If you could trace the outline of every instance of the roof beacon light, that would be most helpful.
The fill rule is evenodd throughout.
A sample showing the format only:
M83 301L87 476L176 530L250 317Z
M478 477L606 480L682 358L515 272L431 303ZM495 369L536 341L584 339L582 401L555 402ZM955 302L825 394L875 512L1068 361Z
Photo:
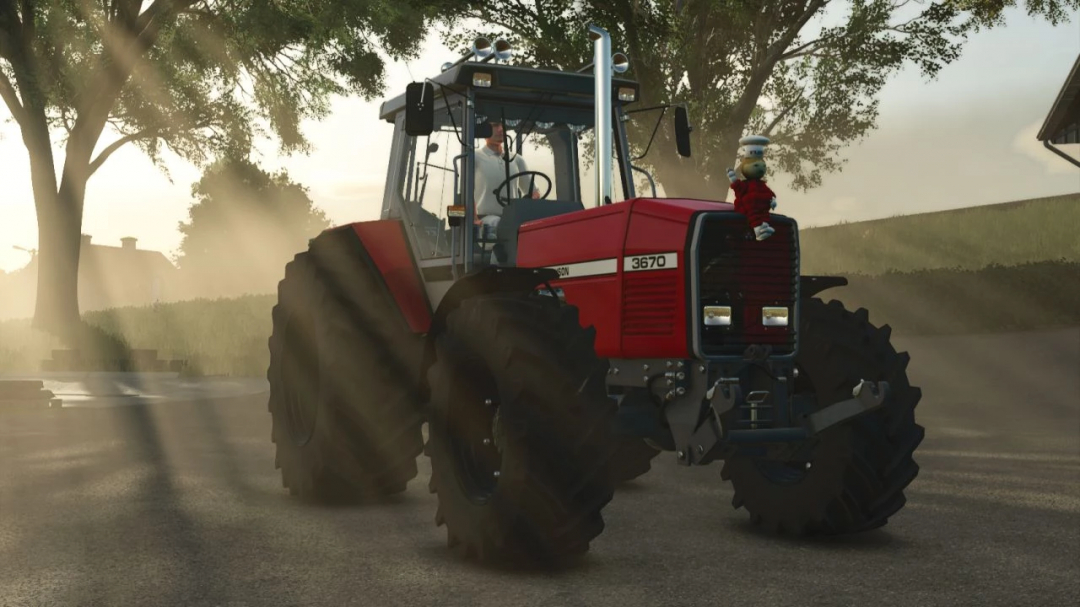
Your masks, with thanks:
M494 42L494 52L481 61L486 62L494 58L498 61L502 61L504 62L510 59L512 55L512 48L509 42L504 39L500 38Z
M475 39L471 49L471 54L480 60L484 60L493 53L492 44L487 38L480 36Z
M623 74L629 69L629 60L627 55L622 52L617 52L612 57L612 68L615 73Z
M492 55L493 52L491 43L486 37L478 36L474 41L468 53L453 63L444 63L441 70L444 72L465 62L474 57L482 61Z

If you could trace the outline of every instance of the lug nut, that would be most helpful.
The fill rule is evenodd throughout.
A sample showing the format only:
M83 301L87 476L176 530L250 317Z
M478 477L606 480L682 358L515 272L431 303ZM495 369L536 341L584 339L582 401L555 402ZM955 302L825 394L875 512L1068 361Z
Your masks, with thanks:
M484 438L483 440L483 444L486 446L490 445L491 443L491 439L489 438Z
M680 459L682 459L685 457L685 453L682 451L678 451L677 453L677 457Z
M793 375L795 378L799 377L799 372L798 368L794 368L793 371Z
M644 363L642 367L644 371L648 371L649 369L649 365Z
M685 395L686 391L684 387L678 387L676 390L676 394L680 396Z
M685 378L685 373L683 372L678 372L676 376L677 379L680 380L684 380Z
M672 361L666 361L666 366L668 369L672 368L673 364Z
M682 369L684 367L684 363L683 361L679 361L675 364L678 369Z

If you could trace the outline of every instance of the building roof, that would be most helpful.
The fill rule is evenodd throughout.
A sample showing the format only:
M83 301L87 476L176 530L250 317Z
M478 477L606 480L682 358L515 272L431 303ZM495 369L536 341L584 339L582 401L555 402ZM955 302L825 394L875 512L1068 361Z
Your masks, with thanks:
M1080 143L1080 86L1080 56L1079 54L1037 136L1037 140L1056 144L1075 143Z

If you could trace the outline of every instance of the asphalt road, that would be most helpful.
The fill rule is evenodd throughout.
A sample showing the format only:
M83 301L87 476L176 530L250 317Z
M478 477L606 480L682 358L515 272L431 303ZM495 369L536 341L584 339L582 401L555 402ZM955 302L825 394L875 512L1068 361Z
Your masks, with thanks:
M27 412L0 412L0 605L329 605L667 606L684 605L1077 605L1080 596L1080 329L1002 336L895 339L912 354L911 378L925 390L918 416L929 432L916 457L923 470L908 491L909 503L883 530L821 542L764 536L749 525L745 512L731 509L731 486L719 480L719 465L698 469L679 468L667 453L650 474L618 493L606 512L607 528L584 559L556 572L494 569L459 560L446 550L444 530L433 525L435 499L426 492L427 459L406 494L390 502L357 507L321 508L299 504L282 490L275 470L264 396L244 396L205 404L172 403Z

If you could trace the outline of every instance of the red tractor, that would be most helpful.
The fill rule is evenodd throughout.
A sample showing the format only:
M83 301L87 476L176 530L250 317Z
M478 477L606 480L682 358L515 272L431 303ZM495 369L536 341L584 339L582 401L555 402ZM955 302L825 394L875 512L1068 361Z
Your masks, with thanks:
M793 534L841 534L879 528L906 503L903 491L918 473L912 455L925 434L913 416L920 394L905 375L909 357L890 346L890 328L871 325L866 312L816 298L823 289L848 284L844 278L800 276L797 222L774 213L772 238L756 241L745 217L727 203L637 195L652 178L632 162L624 124L635 110L639 84L614 76L629 65L622 53L611 54L608 33L590 26L596 59L577 73L508 65L509 44L478 39L470 53L381 106L381 118L395 125L381 219L336 227L321 234L286 267L272 319L269 408L283 484L295 495L324 502L400 493L416 475L420 452L431 458L430 490L438 496L437 524L447 526L448 543L479 559L554 559L583 552L604 527L601 513L618 483L642 475L659 451L671 451L687 467L723 460L722 478L733 482L735 508L746 508L755 524ZM690 156L690 130L685 107L674 108L678 154ZM583 141L593 147L586 163L578 152ZM622 202L614 200L613 181L622 188Z

